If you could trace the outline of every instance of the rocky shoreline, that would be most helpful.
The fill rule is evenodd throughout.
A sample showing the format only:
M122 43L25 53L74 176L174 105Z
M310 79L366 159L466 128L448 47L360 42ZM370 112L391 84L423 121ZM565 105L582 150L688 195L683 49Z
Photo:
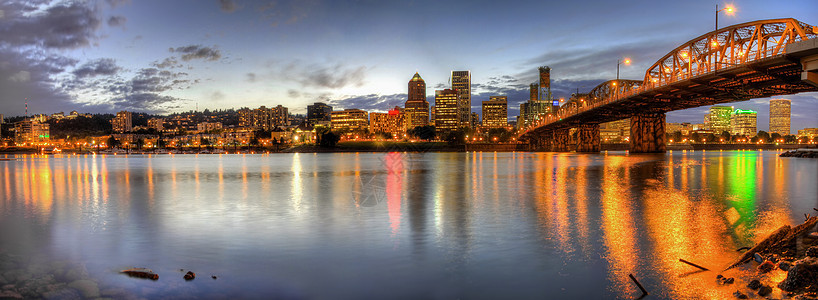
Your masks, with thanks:
M798 149L796 150L788 151L783 153L778 156L782 157L788 157L809 158L818 158L818 149Z

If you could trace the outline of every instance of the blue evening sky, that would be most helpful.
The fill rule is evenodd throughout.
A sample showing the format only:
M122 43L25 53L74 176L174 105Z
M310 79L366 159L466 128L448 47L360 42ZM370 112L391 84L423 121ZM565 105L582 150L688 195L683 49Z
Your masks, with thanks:
M519 103L528 99L527 85L536 80L538 65L551 65L555 97L567 97L578 88L583 93L616 75L616 60L628 56L634 64L621 67L621 78L642 79L648 66L679 45L713 29L715 5L733 4L736 8L735 16L720 15L719 27L757 20L790 17L818 26L818 0L764 1L737 0L729 3L709 0L673 1L327 1L171 0L28 1L6 0L0 3L0 115L22 115L28 100L30 113L132 111L158 113L213 109L285 105L294 113L304 113L309 102L329 102L335 109L352 108L384 111L406 101L407 82L417 70L427 83L427 94L432 101L434 90L446 87L450 70L471 70L473 78L473 111L479 112L480 102L492 95L508 95L510 119L518 114ZM785 96L793 101L793 130L818 126L818 93ZM759 110L759 130L767 130L767 98L734 103L737 108ZM669 113L668 121L701 123L705 107Z

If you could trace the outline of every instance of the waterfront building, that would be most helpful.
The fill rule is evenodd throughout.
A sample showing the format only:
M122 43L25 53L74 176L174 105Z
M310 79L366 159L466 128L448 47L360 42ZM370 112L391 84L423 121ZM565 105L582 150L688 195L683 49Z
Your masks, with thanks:
M14 123L15 135L15 142L21 145L42 142L50 139L50 128L48 123L39 122L38 120L30 119Z
M482 115L483 119L482 124L482 128L504 128L508 126L507 101L507 96L490 96L489 101L482 101Z
M4 122L5 124L4 116L3 114L0 114L0 130L2 129Z
M791 114L791 100L787 99L772 99L769 103L770 108L769 121L769 133L777 133L783 136L790 134Z
M818 128L805 128L801 130L798 130L798 137L803 137L814 138L818 137Z
M114 132L121 133L128 132L132 131L132 113L127 111L119 111L116 115L111 121Z
M307 119L311 124L316 125L321 121L331 121L332 106L330 106L320 102L315 103L307 106Z
M432 105L430 107L430 117L429 124L433 126L434 126L435 122L435 107L436 106Z
M273 128L281 126L286 126L290 125L288 108L281 105L277 105L277 106L271 109L270 116L270 125L269 127Z
M732 106L717 106L719 105L710 107L710 108L707 114L705 114L704 121L704 130L712 130L716 134L720 134L725 131L731 132L731 117L734 110Z
M394 109L390 110L386 113L370 112L370 127L369 129L371 133L387 133L394 138L402 136L405 131L405 125L406 119L405 110L396 106Z
M460 95L457 90L449 89L435 90L435 131L439 134L445 134L452 131L457 130L461 123L459 118L460 112L458 104Z
M362 130L368 132L369 126L368 112L358 109L346 109L342 111L331 111L331 129L334 131L357 131Z
M164 119L160 118L152 118L147 121L148 127L148 128L152 128L159 132L163 131L164 129Z
M471 127L471 76L470 71L451 71L451 88L457 91L458 95L457 104L458 109L457 114L459 124L458 127Z
M480 119L479 114L475 112L471 112L470 121L470 128L478 128L478 127L480 124Z
M412 129L419 126L425 126L429 124L429 104L426 98L426 87L425 82L417 72L408 83L408 98L405 104L405 119L406 129Z
M197 124L197 130L200 132L208 132L214 130L220 130L223 128L223 124L219 122L202 122Z
M273 108L266 108L266 106L262 106L256 109L251 110L248 108L243 108L238 111L239 121L239 126L267 130L271 130L277 126L285 126L289 125L289 116L288 109L280 105Z
M751 137L757 135L757 112L750 110L746 110L736 109L733 113L731 117L731 130L733 135L745 135Z
M600 124L600 141L604 143L623 143L629 141L630 129L630 118L628 118L619 120Z

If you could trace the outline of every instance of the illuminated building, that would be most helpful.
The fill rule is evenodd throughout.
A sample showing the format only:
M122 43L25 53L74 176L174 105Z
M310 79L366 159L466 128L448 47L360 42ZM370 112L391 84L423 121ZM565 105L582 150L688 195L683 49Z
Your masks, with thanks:
M429 124L429 104L426 98L426 86L424 81L417 72L416 72L408 84L408 99L405 103L405 111L404 109L405 117L406 129L412 129L419 126L425 126Z
M738 135L755 136L757 133L757 112L750 110L746 110L736 109L733 113L731 119L732 135Z
M480 121L479 114L475 113L477 112L472 112L470 118L471 129L472 128L476 128L480 125Z
M507 96L490 96L490 100L482 102L482 115L483 119L482 124L482 128L504 128L508 126L507 101Z
M370 112L370 127L369 129L371 133L377 133L381 132L386 133L394 137L402 136L405 131L404 123L406 119L405 110L397 107L385 113Z
M270 130L278 126L285 126L289 125L288 116L289 116L287 108L280 105L273 108L267 108L264 106L251 110L248 108L243 108L238 111L239 119L239 126L241 127L260 128L266 130Z
M623 143L629 141L630 131L630 118L629 118L619 120L600 124L600 139L602 142L613 143Z
M730 132L731 130L731 117L734 110L732 106L712 106L707 114L705 114L704 121L704 129L713 131L714 133L719 135L725 131Z
M791 114L791 100L785 99L772 99L769 103L770 107L769 122L769 133L777 133L783 136L790 134Z
M368 131L369 127L368 112L358 109L346 109L342 111L331 111L331 129L334 131L357 131L359 130Z
M132 129L132 113L125 111L119 111L116 115L111 121L114 132L122 133L126 132L130 132Z
M458 104L459 94L456 90L450 89L443 90L435 90L435 131L439 134L444 134L458 129L460 122L459 114L460 112Z
M433 105L431 106L430 107L430 125L434 126L435 122L435 106Z
M42 123L36 120L24 120L14 124L15 134L15 143L21 144L41 142L50 139L50 128L48 123Z
M223 127L222 123L218 122L202 122L197 124L197 130L201 132L208 132L214 130L221 130Z
M330 121L331 119L332 107L320 102L315 103L307 106L307 119L309 123L314 125L322 121Z
M451 88L457 91L460 97L457 100L458 113L457 117L459 123L459 127L471 127L471 78L470 71L451 71Z
M818 137L818 128L805 128L801 130L798 130L798 137L803 137L814 138Z
M152 118L147 121L148 127L148 128L152 128L160 132L164 130L164 119L160 118Z

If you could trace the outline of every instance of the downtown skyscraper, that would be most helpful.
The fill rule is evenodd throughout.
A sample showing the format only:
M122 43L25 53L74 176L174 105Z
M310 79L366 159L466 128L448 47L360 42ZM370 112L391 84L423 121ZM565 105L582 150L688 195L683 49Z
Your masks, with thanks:
M457 111L458 127L471 127L471 76L470 71L451 71L451 88L457 91L458 95L457 105L458 109Z
M426 98L426 87L425 82L417 72L416 72L408 84L408 98L404 105L405 121L407 130L420 126L425 126L429 124L429 104Z
M772 99L769 103L770 107L769 120L769 133L777 133L783 136L790 134L791 114L791 100L785 99Z

